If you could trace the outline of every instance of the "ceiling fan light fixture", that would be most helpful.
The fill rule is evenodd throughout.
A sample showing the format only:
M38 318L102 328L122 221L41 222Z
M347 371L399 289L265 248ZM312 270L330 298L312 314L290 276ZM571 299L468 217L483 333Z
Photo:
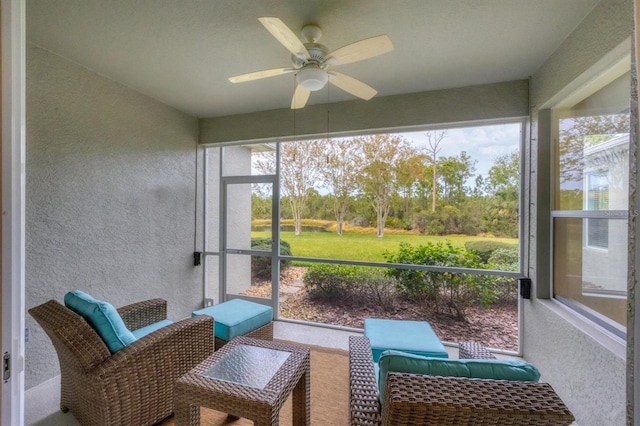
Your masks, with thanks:
M299 71L296 75L296 80L299 85L306 89L310 91L316 91L320 90L325 86L327 82L329 77L326 71L323 70L316 66L307 66Z

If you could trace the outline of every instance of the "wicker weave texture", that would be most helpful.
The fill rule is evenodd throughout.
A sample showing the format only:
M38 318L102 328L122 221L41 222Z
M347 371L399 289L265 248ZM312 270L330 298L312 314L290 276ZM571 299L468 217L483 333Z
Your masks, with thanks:
M372 352L369 339L363 336L351 336L349 339L349 361L350 383L350 416L352 425L379 425L381 420L380 415L380 403L378 397L378 388L375 376Z
M222 348L177 381L176 386L176 425L200 425L200 405L238 416L253 420L255 425L279 425L279 412L289 394L293 394L293 425L310 425L310 352L308 348L250 338L243 336L232 340ZM292 353L263 390L207 377L202 374L232 350L237 345L248 345L288 352Z
M472 342L463 342L459 344L459 359L497 359L494 355L480 343L471 341Z
M126 326L130 330L135 330L149 325L165 319L167 318L167 301L162 299L156 298L127 305L117 309Z
M248 337L256 339L271 341L273 340L273 323L272 321L267 324L251 332L247 333L244 337ZM215 337L215 350L217 351L221 349L228 341Z
M174 410L174 381L213 353L213 319L205 317L188 318L160 329L136 341L112 355L102 340L84 319L56 301L51 300L28 311L43 328L50 338L57 353L61 372L61 399L60 406L63 411L71 411L79 422L84 425L151 425L170 415ZM152 302L129 305L125 310L127 318L144 324L145 309L149 309L149 318L157 319L158 306L164 303Z
M574 417L549 384L541 383L431 376L402 373L389 373L380 418L375 418L373 397L377 401L378 395L369 340L364 336L350 337L351 425L559 425L569 425L574 421Z

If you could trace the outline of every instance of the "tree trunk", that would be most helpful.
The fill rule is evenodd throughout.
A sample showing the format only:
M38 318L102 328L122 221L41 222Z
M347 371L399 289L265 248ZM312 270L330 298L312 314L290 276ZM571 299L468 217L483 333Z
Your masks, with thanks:
M434 160L433 167L433 172L432 193L432 201L431 212L435 212L436 208L437 188L437 175L436 164Z
M336 198L334 201L334 212L336 219L336 226L337 224L336 232L340 237L343 233L343 225L345 213L346 209L343 201Z
M292 208L292 212L294 223L294 234L297 236L301 235L302 227L301 221L302 219L302 204L304 203L295 203L291 203Z

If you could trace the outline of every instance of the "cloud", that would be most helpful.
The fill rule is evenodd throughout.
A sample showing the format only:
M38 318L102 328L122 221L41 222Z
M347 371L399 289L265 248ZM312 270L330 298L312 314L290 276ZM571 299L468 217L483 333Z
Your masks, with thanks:
M440 156L458 156L462 151L466 151L470 158L476 161L476 175L486 175L498 157L503 156L520 149L522 127L520 123L507 123L509 124L487 125L448 129L446 136L441 145ZM428 147L427 131L400 133L403 137L418 147ZM470 178L470 183L476 178Z

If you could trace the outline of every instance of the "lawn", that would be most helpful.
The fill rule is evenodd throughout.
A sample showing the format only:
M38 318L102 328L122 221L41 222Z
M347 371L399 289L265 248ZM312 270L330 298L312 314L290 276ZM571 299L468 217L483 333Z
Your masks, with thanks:
M414 245L450 241L453 245L462 246L468 241L488 240L505 242L517 245L517 239L457 235L443 236L434 236L411 234L385 234L384 238L379 238L374 234L352 233L344 233L341 237L333 232L303 232L300 236L295 236L294 232L281 232L281 239L290 243L293 256L305 257L324 258L367 261L374 262L385 262L383 255L384 251L395 252L398 248L400 243L404 242ZM254 231L251 237L258 238L270 237L269 233Z

